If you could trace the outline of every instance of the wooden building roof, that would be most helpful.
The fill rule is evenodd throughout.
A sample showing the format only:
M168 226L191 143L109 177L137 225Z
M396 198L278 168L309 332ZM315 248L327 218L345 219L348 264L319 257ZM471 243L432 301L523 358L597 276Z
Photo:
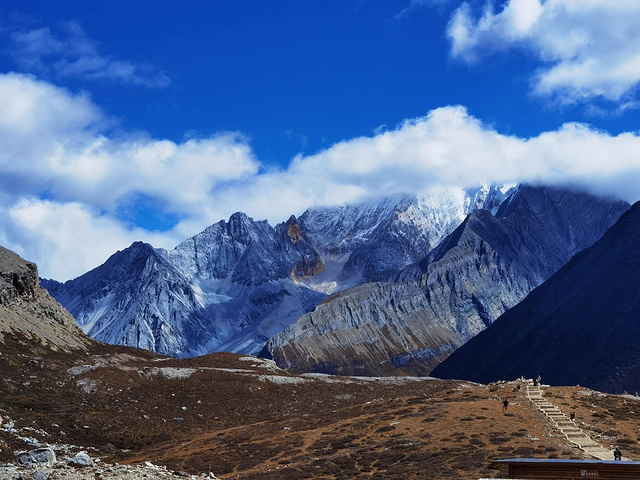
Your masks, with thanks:
M608 480L640 480L640 461L588 460L552 459L514 458L512 459L499 459L493 460L494 464L508 465L508 474L510 479L561 480L583 480L587 479Z

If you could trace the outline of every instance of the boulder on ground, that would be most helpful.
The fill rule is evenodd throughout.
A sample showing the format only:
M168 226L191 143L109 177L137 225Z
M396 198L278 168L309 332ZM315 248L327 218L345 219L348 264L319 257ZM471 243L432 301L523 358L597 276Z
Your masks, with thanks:
M69 459L68 462L73 465L78 466L89 466L93 463L87 452L83 451L82 451L78 453L74 456L75 457Z
M35 472L32 477L32 480L48 480L50 475L53 473L53 469L40 469Z
M25 466L53 466L56 461L56 456L54 451L50 448L38 448L31 451L23 455L18 458L18 463Z

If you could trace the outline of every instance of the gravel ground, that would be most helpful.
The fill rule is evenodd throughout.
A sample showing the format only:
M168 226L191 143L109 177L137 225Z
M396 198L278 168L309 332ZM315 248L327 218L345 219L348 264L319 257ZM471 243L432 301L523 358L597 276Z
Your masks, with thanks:
M200 479L216 479L214 474L189 475L183 472L173 472L165 467L157 466L147 462L143 465L133 466L128 465L108 464L96 460L91 465L78 467L70 465L64 462L57 462L52 466L43 465L27 467L15 465L0 465L0 480L22 480L30 478L34 480L95 480L99 478L107 480L113 479L128 480L144 480L160 478L176 478L193 480Z

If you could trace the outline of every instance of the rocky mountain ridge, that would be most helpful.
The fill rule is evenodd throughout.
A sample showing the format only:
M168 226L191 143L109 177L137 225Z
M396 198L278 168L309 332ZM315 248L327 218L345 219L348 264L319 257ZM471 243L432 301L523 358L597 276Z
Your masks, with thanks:
M312 209L272 228L266 221L254 221L242 213L233 214L228 222L218 222L169 251L138 243L114 255L101 266L82 276L62 284L47 279L41 282L74 315L86 333L108 343L129 345L178 356L192 356L214 351L259 352L269 338L293 323L332 293L374 279L389 279L397 276L402 268L426 256L439 240L454 230L469 212L482 207L494 208L514 190L510 187L484 187L473 190L435 189L421 196L399 196L353 206Z
M575 254L593 243L628 208L628 204L599 198L583 193L560 189L527 186L520 188L500 206L495 217L488 210L478 210L470 214L460 226L423 260L405 268L399 276L400 281L366 284L342 292L323 302L293 325L270 339L263 354L270 356L282 367L297 370L356 375L394 374L400 370L426 374L461 345L482 331L503 313L521 300Z

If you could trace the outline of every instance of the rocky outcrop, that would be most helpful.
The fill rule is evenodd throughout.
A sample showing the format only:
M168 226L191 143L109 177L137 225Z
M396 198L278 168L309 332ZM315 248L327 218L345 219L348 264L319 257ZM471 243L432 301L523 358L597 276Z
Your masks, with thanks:
M18 457L17 462L19 464L28 467L38 466L51 467L57 462L55 452L50 448L43 447L41 448L34 449Z
M483 382L524 376L528 378L541 375L545 383L562 385L577 384L609 392L637 391L640 384L640 365L637 354L640 347L640 327L638 320L640 313L640 277L638 273L640 266L640 203L637 203L593 246L581 252L544 283L529 294L522 302L499 318L493 325L461 348L435 370L434 374L442 378L461 378Z
M19 301L19 299L33 299L36 290L38 286L38 277L36 265L30 262L26 262L13 252L0 246L0 305L12 305Z
M426 374L453 351L483 330L508 309L516 304L577 252L593 243L629 206L625 203L597 198L583 193L537 187L522 187L502 205L494 217L487 209L474 212L424 260L406 268L399 277L401 282L367 284L342 292L320 304L310 313L301 317L295 325L271 338L264 353L272 356L282 368L348 374L378 375L401 370Z
M4 334L16 334L30 337L53 348L84 348L91 342L78 327L72 316L39 285L37 268L35 264L26 261L10 250L0 247L0 343Z
M292 215L284 225L279 225L276 229L283 237L280 243L289 249L295 251L295 257L290 260L293 264L290 270L290 278L297 283L302 281L307 278L317 275L323 271L325 267L324 263L320 255L314 247L310 244L306 235L300 226L296 218ZM285 259L287 254L291 252L285 252ZM283 236L286 231L286 237ZM289 239L291 243L286 240Z

